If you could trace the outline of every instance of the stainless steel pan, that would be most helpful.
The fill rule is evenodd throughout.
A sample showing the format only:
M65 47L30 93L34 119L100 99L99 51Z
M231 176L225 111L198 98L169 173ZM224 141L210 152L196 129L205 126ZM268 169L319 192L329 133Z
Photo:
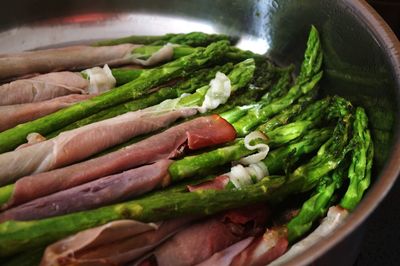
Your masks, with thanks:
M112 0L60 1L40 0L15 0L2 3L0 11L0 53L32 49L134 34L161 34L171 32L205 31L210 33L219 32L240 36L239 47L261 53L266 53L273 59L281 63L300 62L310 24L315 24L322 34L325 56L325 77L322 84L324 93L342 95L367 108L376 148L374 171L374 183L362 202L346 223L331 236L292 261L289 265L304 265L314 262L323 265L349 265L353 262L362 238L362 224L368 216L378 205L392 186L399 173L400 165L400 111L399 107L400 91L400 45L393 33L372 8L362 0L226 0Z

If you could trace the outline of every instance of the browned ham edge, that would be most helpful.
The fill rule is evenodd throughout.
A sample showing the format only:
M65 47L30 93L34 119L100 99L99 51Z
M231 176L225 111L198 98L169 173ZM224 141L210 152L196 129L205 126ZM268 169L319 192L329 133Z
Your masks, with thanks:
M181 218L158 223L160 224L145 224L130 220L124 220L112 222L102 226L86 230L50 245L45 252L40 265L42 266L69 265L83 265L87 266L108 265L121 265L130 261L137 259L149 251L186 226L186 224L192 220L192 218Z
M11 220L33 220L66 214L68 213L92 209L134 197L155 189L165 183L164 179L168 177L168 168L172 161L168 160L162 160L156 163L129 170L125 172L105 177L65 190L43 197L10 209L0 213L0 222Z
M23 79L14 81L0 86L0 106L5 105L11 105L29 103L40 102L62 96L73 94L87 94L87 90L89 85L89 81L82 77L79 73L67 72L55 72L37 76L29 79Z
M209 258L215 253L226 248L239 241L250 236L258 235L263 229L268 217L268 214L265 207L253 206L227 212L201 222L195 224L181 231L156 249L144 260L139 263L139 265L157 265L161 266L166 265L183 266L197 264Z
M89 182L98 178L121 172L138 166L155 162L159 160L173 158L180 154L182 145L186 144L191 149L199 149L205 147L228 142L234 140L236 135L236 131L230 124L220 117L216 115L201 117L195 119L170 128L159 134L155 135L117 151L110 153L100 157L55 170L34 175L24 177L16 182L14 190L10 200L3 208L7 208L25 203L34 199ZM31 148L29 147L20 150Z
M187 117L195 114L197 110L188 108L164 113L155 112L144 109L139 111L127 113L116 117L91 124L72 130L64 132L54 138L7 153L0 154L0 186L15 181L21 177L54 169L68 165L85 159L92 155L118 144L126 142L133 137L151 132L165 127L182 117Z
M25 75L33 73L45 73L63 70L80 70L96 66L102 66L106 64L110 66L116 66L132 63L131 51L139 46L131 44L122 44L120 45L102 47L80 46L74 46L62 48L50 49L3 55L0 56L0 79L4 79L12 77Z
M92 95L81 95L78 94L74 95L68 95L45 101L36 103L17 104L17 105L0 106L0 132L13 127L19 124L34 120L57 111L61 109L69 106L75 103L86 100L92 97Z

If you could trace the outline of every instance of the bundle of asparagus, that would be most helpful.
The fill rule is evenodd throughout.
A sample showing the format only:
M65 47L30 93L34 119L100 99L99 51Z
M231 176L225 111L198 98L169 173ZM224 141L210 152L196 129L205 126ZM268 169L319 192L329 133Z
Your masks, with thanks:
M177 242L182 247L194 247L197 230L198 240L220 237L195 256L195 248L185 249L186 256L173 262L184 265L199 263L203 265L257 265L284 262L321 237L330 233L337 224L328 223L338 215L340 220L356 207L370 183L373 154L373 147L365 111L360 107L354 108L349 101L337 96L318 99L318 83L322 76L323 54L317 30L312 26L299 76L292 82L293 67L279 68L263 57L230 46L226 36L195 33L185 35L135 36L102 42L95 45L118 45L132 42L146 44L134 50L136 60L148 60L168 42L179 43L186 46L171 46L173 61L154 68L129 70L117 69L110 70L119 87L51 114L0 133L0 179L7 186L0 187L0 256L8 258L8 265L37 264L42 260L42 265L79 265L84 263L159 265L172 263ZM300 203L297 214L267 229L267 217L274 220L276 209L297 194L307 195L309 199ZM31 133L43 134L49 139L13 151ZM24 162L25 158L39 148L44 149L43 156ZM316 221L328 212L328 216L318 228ZM343 188L346 174L350 181L346 192ZM136 137L134 126L147 135ZM317 230L296 244L313 227ZM173 123L169 129L152 132ZM139 116L144 112L151 112L152 116ZM124 120L131 116L133 120L129 124ZM104 127L108 133L102 130L88 131ZM13 162L20 167L13 171ZM124 123L112 124L122 119ZM112 126L119 132L112 133ZM173 122L182 116L187 118ZM87 158L99 152L97 157ZM213 230L205 230L212 224Z

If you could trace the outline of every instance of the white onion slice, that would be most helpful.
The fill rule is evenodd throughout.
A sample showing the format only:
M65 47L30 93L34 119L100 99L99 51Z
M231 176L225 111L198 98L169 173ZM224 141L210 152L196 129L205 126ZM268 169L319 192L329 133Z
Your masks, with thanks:
M199 110L202 113L212 110L216 108L221 104L226 103L229 98L231 94L231 83L229 78L224 74L220 72L217 72L215 78L210 81L210 86L206 93L205 98Z
M250 142L253 140L260 139L267 140L267 137L259 131L254 131L247 135L244 140L245 147L249 150L257 150L258 152L256 153L243 158L239 162L246 165L254 164L260 162L260 161L265 159L269 151L269 146L266 144L260 143L255 145L251 145Z
M104 92L109 90L115 87L116 83L116 80L112 74L112 72L108 65L106 64L103 68L97 67L92 68L82 71L89 76L89 84L88 93L91 94L96 94Z

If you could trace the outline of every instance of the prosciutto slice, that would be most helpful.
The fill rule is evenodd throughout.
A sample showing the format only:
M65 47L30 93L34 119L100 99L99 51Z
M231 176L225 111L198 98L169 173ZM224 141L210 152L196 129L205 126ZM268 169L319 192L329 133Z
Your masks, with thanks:
M0 185L7 184L16 180L20 177L36 173L43 172L70 164L84 159L105 149L121 143L125 142L135 136L151 132L167 126L171 123L182 117L187 117L196 114L196 109L184 109L163 113L153 112L145 109L139 111L127 113L116 117L91 124L72 130L64 132L54 138L29 146L6 153L0 155Z
M164 183L168 173L168 168L172 161L168 160L161 160L159 162L137 168L121 173L105 177L65 190L32 201L10 209L0 213L0 222L11 220L31 220L42 219L48 217L61 215L73 212L96 208L132 197L140 195L159 187Z
M122 44L120 45L95 47L89 46L73 46L62 48L50 49L10 54L0 56L0 79L3 79L35 73L44 73L65 70L79 70L97 66L102 66L106 64L113 66L124 65L134 63L144 65L150 65L159 63L171 59L173 55L173 46L167 46L146 60L140 60L136 58L132 51L140 45L130 44Z
M40 265L45 266L78 265L92 266L103 265L121 265L138 258L186 226L192 219L190 218L183 218L166 221L156 224L145 224L130 220L124 220L112 222L102 226L86 230L50 245L45 252Z
M287 249L288 245L288 241L285 232L281 232L278 230L272 229L267 231L264 235L255 239L252 243L241 252L235 256L230 265L233 266L249 265L250 266L261 266L266 265L282 255Z
M138 264L141 265L172 265L176 266L193 265L197 264L207 259L217 252L224 249L245 238L259 234L267 220L268 215L266 209L259 206L254 206L228 212L195 224L181 231L156 249L151 254L148 258Z
M221 266L230 266L234 257L244 250L245 249L250 245L254 238L255 237L249 237L245 239L240 241L221 251L214 254L213 256L206 260L196 265L199 266L212 266L216 265ZM246 265L248 264L244 264L242 265Z
M84 95L75 94L71 95L68 95L45 101L36 103L18 104L16 105L0 106L0 132L25 122L31 121L57 111L61 109L69 106L75 103L86 100L92 97L91 95Z
M89 81L82 77L79 73L67 72L55 72L37 76L29 79L23 79L14 81L0 86L0 105L10 105L28 103L39 102L70 94L86 94L89 85Z
M114 152L93 159L55 170L25 177L17 181L12 195L10 201L3 207L5 208L18 205L25 202L66 189L109 175L133 168L137 166L151 163L163 159L173 158L179 155L182 147L185 143L189 149L198 149L209 146L225 143L235 139L236 132L233 126L216 114L210 116L200 117L170 128L159 134L153 136ZM28 149L28 147L20 150Z

